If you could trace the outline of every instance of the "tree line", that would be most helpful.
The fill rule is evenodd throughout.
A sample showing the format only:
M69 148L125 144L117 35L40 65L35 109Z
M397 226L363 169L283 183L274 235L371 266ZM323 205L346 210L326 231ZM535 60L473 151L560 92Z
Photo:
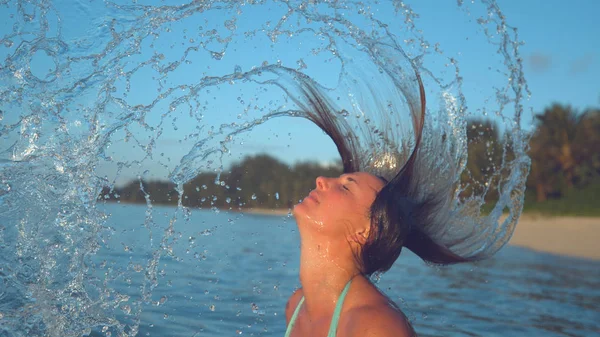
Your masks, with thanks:
M583 189L593 185L600 185L600 109L593 108L580 112L569 106L554 104L535 116L534 126L529 143L528 153L531 159L530 172L526 183L529 202L541 203L551 199L561 199L579 189ZM502 166L502 160L511 161L514 157L510 142L503 142L507 135L500 135L497 125L489 120L471 120L467 127L467 137L469 141L467 168L461 177L464 185L463 196L487 191L486 198L491 199L497 197L496 188L500 179L506 179L509 173L508 168Z
M291 208L309 193L315 187L315 177L320 176L336 176L342 174L341 162L336 164L326 166L311 162L301 162L290 166L265 153L259 155L246 157L242 161L233 164L229 170L218 175L212 172L202 172L183 186L182 202L184 206L190 207L213 208L237 210L244 208ZM112 188L106 187L102 190L100 198L108 200L119 200L126 203L145 203L149 201L153 204L177 204L179 197L174 183L163 181L133 181L121 188Z
M529 143L529 153L532 163L526 189L537 202L543 202L549 199L559 199L575 190L594 184L600 184L600 109L590 109L580 112L569 106L554 104L535 116L534 130ZM259 208L290 208L314 189L316 176L339 176L342 172L341 162L335 165L325 166L310 162L302 162L290 166L266 154L262 154L245 158L231 166L230 170L219 175L209 172L201 173L183 186L183 206L191 207L228 209ZM503 168L502 160L511 160L513 156L510 142L505 143L506 135L500 133L498 126L490 120L469 120L467 127L467 135L469 142L467 168L461 177L463 187L460 195L464 197L485 192L488 200L497 197L496 188L500 180L508 177L508 168ZM130 203L177 204L178 198L174 183L162 181L133 181L122 187L104 187L99 198Z

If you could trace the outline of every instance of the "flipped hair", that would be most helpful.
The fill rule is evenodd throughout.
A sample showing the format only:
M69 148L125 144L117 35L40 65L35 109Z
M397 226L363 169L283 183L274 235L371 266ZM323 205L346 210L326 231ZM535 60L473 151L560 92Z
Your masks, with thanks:
M409 155L403 152L400 156L409 157L391 180L378 175L386 184L377 195L370 209L371 228L366 242L356 257L364 275L388 271L401 253L402 247L406 247L426 262L433 264L448 264L471 261L473 257L462 257L452 252L449 248L435 240L430 229L436 229L432 224L447 202L447 195L438 195L422 189L426 181L420 181L424 175L415 173L421 152L426 100L424 90L418 73L416 78L419 88L420 104L412 105L411 109L420 105L421 112L411 114L415 135L413 148ZM307 118L313 122L333 140L342 159L344 173L358 172L365 169L365 154L360 154L359 141L348 126L334 114L332 105L314 85L302 85L300 89L301 99L294 99L303 109ZM404 146L404 152L408 151Z

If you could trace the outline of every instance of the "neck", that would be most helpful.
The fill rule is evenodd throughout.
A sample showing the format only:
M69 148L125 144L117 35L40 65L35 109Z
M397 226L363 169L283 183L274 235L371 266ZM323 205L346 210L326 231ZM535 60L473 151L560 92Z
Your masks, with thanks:
M336 245L330 242L314 242L307 240L302 240L301 247L300 274L300 279L305 300L304 305L310 321L315 321L322 317L328 317L332 315L339 297L349 280L360 274L352 256L349 247L340 246L343 244Z

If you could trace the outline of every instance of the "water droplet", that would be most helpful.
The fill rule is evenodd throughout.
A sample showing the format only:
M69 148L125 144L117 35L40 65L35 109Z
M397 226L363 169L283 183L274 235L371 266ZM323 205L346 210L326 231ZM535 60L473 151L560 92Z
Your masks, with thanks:
M279 193L277 192L276 191L275 196L276 200L279 200Z
M298 66L298 70L306 69L307 67L307 66L303 60L304 59L299 59L297 62Z
M225 53L226 52L211 52L211 56L216 60L220 60L224 57Z
M224 22L224 26L229 30L232 31L236 30L237 26L236 27L235 20L233 19L229 20L227 20Z
M121 310L127 315L129 315L131 312L131 307L129 305L125 305L121 307Z
M216 308L215 305L210 305L209 308L210 311L214 312Z
M254 194L252 194L251 198L253 199L251 200L256 200L257 198L258 197Z

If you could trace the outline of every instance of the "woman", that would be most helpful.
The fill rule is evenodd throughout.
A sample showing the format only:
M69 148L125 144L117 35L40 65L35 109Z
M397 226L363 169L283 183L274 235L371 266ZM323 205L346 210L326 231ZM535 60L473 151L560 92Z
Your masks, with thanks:
M428 263L447 264L476 260L490 256L509 239L504 236L485 233L485 224L469 224L465 217L452 209L454 181L447 178L456 174L456 166L445 165L445 172L428 162L422 152L422 139L425 109L424 91L418 74L412 83L417 83L417 95L406 90L402 93L408 102L415 132L414 145L407 159L400 151L386 160L366 160L344 119L337 118L331 105L317 87L309 82L303 82L300 89L303 99L295 101L308 117L333 139L341 155L345 173L339 177L331 178L317 177L315 189L293 209L299 230L301 241L300 279L302 287L292 294L286 306L287 336L399 337L416 335L402 311L370 281L371 274L386 272L400 255L402 247L408 248ZM395 164L404 158L404 164L397 170ZM434 143L428 141L427 149L435 149ZM478 245L476 241L486 241L486 245ZM442 135L438 142L443 142L446 137Z
M290 297L286 310L288 326L287 336L413 336L414 332L402 312L370 282L363 266L356 260L355 255L365 244L371 234L370 207L386 183L379 178L364 171L333 178L317 177L316 188L294 210L301 238L300 278L302 286Z

